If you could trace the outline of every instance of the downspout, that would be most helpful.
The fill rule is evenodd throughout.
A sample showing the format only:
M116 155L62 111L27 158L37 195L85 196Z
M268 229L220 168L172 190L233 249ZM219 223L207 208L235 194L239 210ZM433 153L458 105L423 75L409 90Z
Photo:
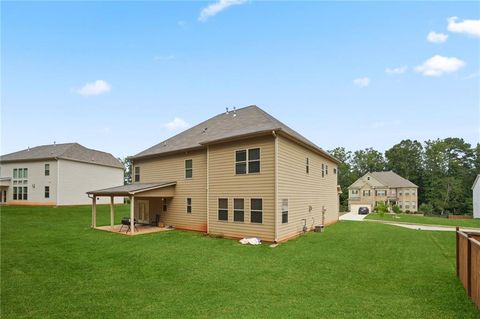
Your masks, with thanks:
M57 166L57 177L56 194L56 206L59 206L59 201L60 195L59 197L60 189L60 176L59 172L60 160L57 158L55 158Z
M209 232L209 203L210 205L209 198L209 191L210 193L209 184L209 147L207 144L207 157L206 162L207 166L206 179L207 204L206 210L207 209L206 213L207 217L207 235Z
M277 135L275 131L271 131L274 137L274 149L275 147L274 156L274 170L275 168L274 177L274 203L275 201L274 208L274 242L278 242L278 225L277 221L278 211L278 139Z

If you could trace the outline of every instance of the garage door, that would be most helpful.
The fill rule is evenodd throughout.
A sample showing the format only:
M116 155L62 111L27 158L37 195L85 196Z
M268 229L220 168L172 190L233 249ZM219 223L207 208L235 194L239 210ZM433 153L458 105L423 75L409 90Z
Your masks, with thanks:
M358 213L358 209L361 207L367 207L371 213L371 205L367 204L354 204L356 205L351 205L350 210L350 212L357 213Z

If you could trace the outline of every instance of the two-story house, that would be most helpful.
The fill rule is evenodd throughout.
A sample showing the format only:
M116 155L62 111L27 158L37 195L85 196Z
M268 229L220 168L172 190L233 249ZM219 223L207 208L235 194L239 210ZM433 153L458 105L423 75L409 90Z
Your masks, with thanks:
M39 146L0 156L0 203L14 205L53 205L51 206L89 204L91 201L85 193L93 188L110 187L122 183L124 174L123 165L111 154L87 148L77 143L64 143ZM115 203L123 203L122 198L117 198ZM100 203L109 203L108 199L101 199Z
M339 203L337 193L337 159L255 105L220 114L154 146L131 157L133 168L133 184L109 189L88 192L96 198L102 196L129 196L131 201L131 218L146 223L158 216L161 222L179 229L194 230L233 238L258 237L266 241L284 241L316 226L332 224L338 220ZM94 215L92 225L96 225Z
M418 208L418 186L392 171L386 171L382 172L369 172L360 178L348 187L349 196L348 203L350 212L358 212L358 208L363 207L367 207L371 210L375 207L376 203L381 202L398 205L402 211L407 211L416 212Z

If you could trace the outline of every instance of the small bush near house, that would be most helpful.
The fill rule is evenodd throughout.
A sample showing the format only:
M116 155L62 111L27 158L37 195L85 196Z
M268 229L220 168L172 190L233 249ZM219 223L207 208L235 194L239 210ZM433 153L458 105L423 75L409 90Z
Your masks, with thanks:
M418 210L420 211L418 212L424 213L426 215L431 215L433 212L433 205L424 203L420 205Z
M411 214L413 213L409 210L406 210L405 213L407 214Z
M396 214L400 214L401 212L401 210L399 206L397 205L393 205L392 207L392 211Z
M382 216L386 213L390 212L389 211L388 205L383 202L378 202L375 207L375 212L380 214Z

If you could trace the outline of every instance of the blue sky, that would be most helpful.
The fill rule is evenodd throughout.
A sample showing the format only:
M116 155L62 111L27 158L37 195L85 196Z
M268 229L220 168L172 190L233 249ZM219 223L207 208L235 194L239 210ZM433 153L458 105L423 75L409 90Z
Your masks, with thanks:
M480 3L405 2L393 3L370 2L265 2L233 0L207 2L33 2L1 2L1 154L36 145L76 141L86 146L110 152L117 156L132 155L177 133L187 125L194 125L233 106L239 107L256 104L327 150L341 145L352 150L373 147L382 151L405 138L423 140L454 136L463 138L473 144L479 142L480 102L480 54Z

